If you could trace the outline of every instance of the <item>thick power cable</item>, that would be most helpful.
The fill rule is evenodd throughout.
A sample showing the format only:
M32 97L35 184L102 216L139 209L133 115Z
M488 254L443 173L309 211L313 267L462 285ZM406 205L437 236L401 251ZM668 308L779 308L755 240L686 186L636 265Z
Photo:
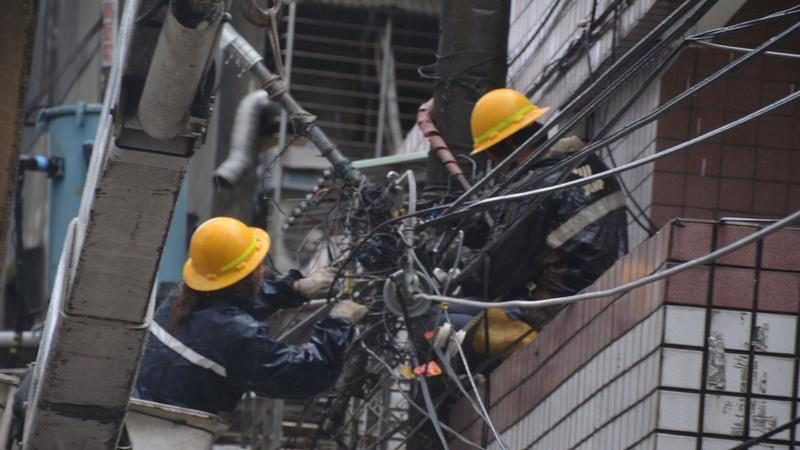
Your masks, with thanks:
M714 29L704 31L687 37L687 40L693 40L710 39L720 35L736 31L758 25L765 22L778 18L800 13L800 5L798 5L787 9L775 12L765 16L743 22Z
M362 348L368 353L377 361L384 366L398 384L403 381L395 373L395 369L375 352L362 344ZM450 427L445 424L441 424L443 428L464 443L476 448L483 449L483 448L468 439ZM426 410L418 405L404 392L400 390L400 393L407 402L418 411L429 417L425 420L431 419ZM418 424L420 427L422 424Z
M550 174L567 165L569 161L609 143L614 142L629 134L672 109L683 99L694 94L720 78L727 73L735 69L761 54L774 44L796 31L800 25L799 21L763 43L738 59L731 62L713 74L656 109L647 115L628 125L613 135L589 144L577 154L570 157L537 176L538 179L542 179ZM508 180L513 180L531 165L535 160L532 155L509 175ZM645 63L647 58L642 58L635 67L629 69L634 72ZM493 190L498 193L503 184ZM778 17L777 13L766 17ZM542 147L549 148L549 142Z
M796 417L789 422L775 428L768 432L762 435L742 443L743 444L738 445L729 450L741 450L748 449L766 440L779 433L789 429L793 426L797 425L800 421L800 417Z
M782 219L746 237L703 256L686 262L665 270L613 288L598 291L542 300L515 300L498 302L478 301L452 297L423 294L415 294L415 299L450 303L486 309L493 308L537 308L574 303L581 301L607 297L624 294L634 289L669 277L695 267L717 259L765 237L792 223L800 218L800 209Z
M511 67L521 56L545 28L551 17L562 2L562 0L553 0L548 10L544 16L537 21L539 25L518 52L511 58L507 64L507 67ZM531 2L527 4L529 8L534 2Z
M478 414L488 425L491 431L502 450L509 450L501 438L487 410L484 405L468 366L465 357L463 360L469 381L476 398L473 399L461 382L457 374L444 353L433 345L431 345L445 372L454 382L456 386L461 393L469 402L472 407ZM452 335L448 339L452 339L459 349L460 354L462 352L460 345ZM447 319L448 323L452 323Z
M529 166L530 161L535 161L554 143L570 130L572 126L597 107L631 76L642 62L648 60L657 52L696 22L715 4L718 0L706 0L699 9L667 38L647 50L644 56L639 55L643 50L675 24L680 19L697 5L697 0L686 0L676 9L627 52L578 96L562 109L557 116L535 133L468 190L461 195L452 205L450 210L463 204L481 188L497 176L516 159L519 154L533 142L545 136L556 124L561 117L571 113L575 108L598 87L606 85L622 68L627 68L615 80L588 105L560 127L558 132L528 158L518 169ZM635 62L634 67L629 67Z
M521 199L566 188L590 183L596 180L605 178L649 163L685 149L695 144L719 135L792 102L800 98L800 90L743 117L720 127L652 155L629 162L618 167L567 182L523 192L493 197L474 202L465 207L466 210L487 206L495 203ZM799 21L796 25L800 26Z
M508 448L502 440L492 421L489 413L482 400L462 347L458 339L452 334L449 337L450 339L456 347L459 354L467 376L473 391L475 393L476 401L480 408L480 412L491 430L499 446L504 450L508 450ZM447 309L444 309L445 320L450 324L452 329L453 324L449 316ZM471 402L471 397L465 393L465 395ZM449 361L444 364L449 367ZM484 321L488 322L488 317L486 317ZM456 380L459 386L461 386L460 382ZM440 356L440 359L446 360Z
M442 445L444 450L449 450L448 442L444 436L434 403L431 397L426 378L421 376L418 384L420 387L429 417L437 435ZM413 331L413 327L405 302L400 302L402 308L403 318L407 328L412 349L411 354L411 359L414 366L416 367L420 366L418 358L419 350L412 335Z
M748 53L733 61L703 80L649 113L645 116L629 124L610 136L590 143L573 155L562 160L527 182L532 183L542 180L556 171L575 165L575 161L582 161L588 154L612 143L624 137L656 119L661 115L676 107L682 100L696 93L718 79L764 52L771 46L800 28L800 21L768 40ZM662 154L677 147L684 148L691 143L699 142L709 137L726 131L730 128L720 127L707 133L652 156L656 159L663 157ZM575 180L575 184L564 183L535 190L539 193L554 191L568 186L583 184L582 181L588 181L592 176ZM445 220L447 216L443 216L423 224L428 226ZM747 119L750 115L729 124L731 128L743 124L742 120ZM482 204L490 199L486 199L469 204L473 207ZM623 168L632 164L630 163L611 170ZM645 158L637 161L645 161L638 165L646 163ZM639 166L634 165L627 168L634 168ZM514 178L513 173L508 178ZM509 194L513 197L519 194ZM496 198L507 198L503 196ZM535 191L526 191L530 193Z
M691 46L706 47L724 50L734 52L745 53L752 52L754 49L720 44L697 40L699 41L691 41ZM784 52L768 51L764 53L766 55L791 59L800 59L800 54L790 53Z

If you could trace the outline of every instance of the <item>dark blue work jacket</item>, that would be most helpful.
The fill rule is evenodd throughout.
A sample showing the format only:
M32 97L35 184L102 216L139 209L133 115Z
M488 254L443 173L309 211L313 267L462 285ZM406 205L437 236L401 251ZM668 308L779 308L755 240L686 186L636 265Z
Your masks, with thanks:
M290 399L307 397L320 392L333 385L342 368L344 351L352 333L353 325L346 319L329 317L317 322L311 342L303 346L293 346L278 342L270 334L267 326L253 316L268 296L280 296L281 287L279 283L264 282L261 295L256 300L231 296L206 298L192 313L188 320L176 329L170 329L167 319L175 297L170 297L157 309L148 339L136 386L135 396L142 399L216 413L232 412L244 392L251 391L266 397ZM271 304L286 302L285 296Z

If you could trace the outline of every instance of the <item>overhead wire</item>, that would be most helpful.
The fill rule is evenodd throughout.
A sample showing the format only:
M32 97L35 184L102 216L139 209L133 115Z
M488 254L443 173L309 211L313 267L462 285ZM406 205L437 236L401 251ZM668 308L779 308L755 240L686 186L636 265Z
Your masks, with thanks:
M467 211L475 208L488 206L495 203L525 198L570 187L582 185L620 173L649 163L664 158L698 143L714 137L782 107L800 98L800 91L797 91L769 105L763 107L745 116L715 129L649 156L641 158L611 169L563 183L522 192L487 198L473 202L465 207ZM796 26L800 27L800 21Z
M527 49L545 28L548 22L554 13L558 6L562 4L562 0L553 0L549 8L543 17L539 22L540 24L526 41L519 52L518 52L508 61L507 66L510 67L524 54ZM527 6L529 7L535 2L529 2Z
M736 52L744 53L751 52L753 48L748 48L732 46L698 40L691 42L691 46L706 47ZM793 59L800 59L800 54L783 52L767 51L763 54L771 56Z
M486 309L491 308L536 308L566 304L624 294L639 287L661 280L722 257L771 234L792 223L800 218L800 210L797 211L767 226L760 230L708 254L674 266L670 268L612 288L568 296L552 298L543 300L515 300L495 302L471 300L453 297L422 294L416 294L414 298L424 300L449 303Z
M402 382L403 380L395 373L395 369L390 366L387 362L372 350L365 346L363 348L377 361L382 364L397 382ZM443 428L455 437L466 444L479 449L483 449L483 447L479 446L450 427L445 424L442 424ZM427 416L428 412L423 408L416 404L405 392L401 392L401 394L406 401L419 412ZM423 424L417 424L417 426L421 426Z
M477 403L479 407L479 412L487 423L497 442L503 450L507 450L508 446L503 441L494 424L491 419L490 415L482 400L468 363L467 359L460 342L452 333L449 337L450 341L454 344L460 357L465 370L466 374L476 398ZM452 327L453 325L446 307L444 310L445 319ZM449 366L449 362L446 361L446 357L442 358L444 354L439 357L445 361L444 365ZM471 400L466 391L464 396ZM456 378L459 387L461 387L460 381Z
M755 112L737 121L732 122L692 140L673 147L667 150L674 152L681 150L693 144L717 135L741 124L760 116L796 99L796 95L791 95ZM373 233L377 230L398 222L404 218L428 215L447 208L453 208L457 205L458 201L445 205L439 205L435 207L388 220L370 229L369 233ZM616 171L605 176L608 176L628 170L666 156L663 151L655 158L638 160L634 162L619 167L606 172ZM487 204L479 202L467 202L466 208L477 208L485 206ZM570 183L561 183L556 186L552 186L544 189L555 188L564 188L583 183L568 184ZM343 265L347 263L352 256L353 251L345 257ZM527 194L535 195L543 192L536 192L537 190L527 191ZM363 239L355 245L363 245L368 239ZM490 197L489 200L496 200L506 196L499 196L497 197ZM751 55L759 49L748 50L748 55ZM491 303L491 307L496 307L499 303ZM685 94L684 98L694 93ZM446 300L456 304L457 302L450 300ZM426 407L430 405L426 400ZM589 182L589 180L579 180L582 181ZM451 296L446 298L453 299Z
M579 121L602 103L637 70L658 52L661 48L674 40L704 15L718 0L707 0L696 10L696 0L686 0L643 38L590 84L585 90L559 111L557 115L519 146L507 157L451 204L450 210L460 206L481 189L498 176L519 156L522 151L541 138L546 137L548 132L553 129L562 117L572 116L565 124L559 124L559 130L534 152L516 169L512 173L512 177L529 167L532 161L536 161L559 139ZM595 99L585 106L577 113L572 112L600 86L606 86ZM662 35L684 16L695 8L694 13L671 33L667 38L661 39ZM658 39L662 40L641 54L640 53ZM497 192L502 183L498 183L493 192Z
M745 55L731 62L716 72L665 103L652 111L645 116L627 125L610 136L591 142L579 151L538 174L529 182L540 181L547 176L572 165L575 161L604 146L612 143L626 136L674 108L682 100L696 93L710 84L763 52L772 45L800 28L800 22L792 25L777 35L771 38ZM579 178L576 183L569 182L535 190L536 195L543 193L581 184L581 180L588 180L593 177ZM436 218L421 225L423 227L428 227L446 220L447 214ZM702 136L712 137L728 129L721 127L707 133ZM698 137L668 149L670 150L676 147L685 148L687 143L695 143L703 140ZM739 126L750 119L752 114L727 125ZM612 173L618 173L628 169L637 167L649 161L631 167L630 163L611 170L626 168ZM468 203L466 209L473 208L477 205L484 204L487 199ZM666 150L652 156L654 160L663 157ZM514 197L515 193L508 196L501 196L497 198L510 199L528 196ZM508 179L514 179L514 173L508 175ZM531 196L535 191L527 191ZM541 148L548 147L545 143ZM591 180L597 179L603 177L596 177ZM565 170L565 175L570 172Z
M710 39L725 34L758 25L765 22L795 14L800 13L800 5L799 5L771 13L767 15L735 24L704 31L687 37L687 40L693 40Z

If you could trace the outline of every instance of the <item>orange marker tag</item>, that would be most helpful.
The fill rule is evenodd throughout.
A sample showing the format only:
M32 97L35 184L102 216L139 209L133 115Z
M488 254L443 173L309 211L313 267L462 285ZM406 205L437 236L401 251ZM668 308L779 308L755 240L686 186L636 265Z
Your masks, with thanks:
M434 361L429 361L429 362L420 366L415 368L414 371L417 375L423 375L429 377L441 375L442 371L438 364Z

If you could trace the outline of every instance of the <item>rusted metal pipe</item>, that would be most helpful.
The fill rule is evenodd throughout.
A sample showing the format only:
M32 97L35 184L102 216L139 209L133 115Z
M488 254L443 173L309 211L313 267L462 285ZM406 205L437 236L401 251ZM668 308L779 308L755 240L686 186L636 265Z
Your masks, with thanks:
M456 159L435 124L432 117L433 103L433 98L419 106L417 113L417 125L430 144L429 155L435 155L446 169L448 173L456 179L465 191L471 187Z

